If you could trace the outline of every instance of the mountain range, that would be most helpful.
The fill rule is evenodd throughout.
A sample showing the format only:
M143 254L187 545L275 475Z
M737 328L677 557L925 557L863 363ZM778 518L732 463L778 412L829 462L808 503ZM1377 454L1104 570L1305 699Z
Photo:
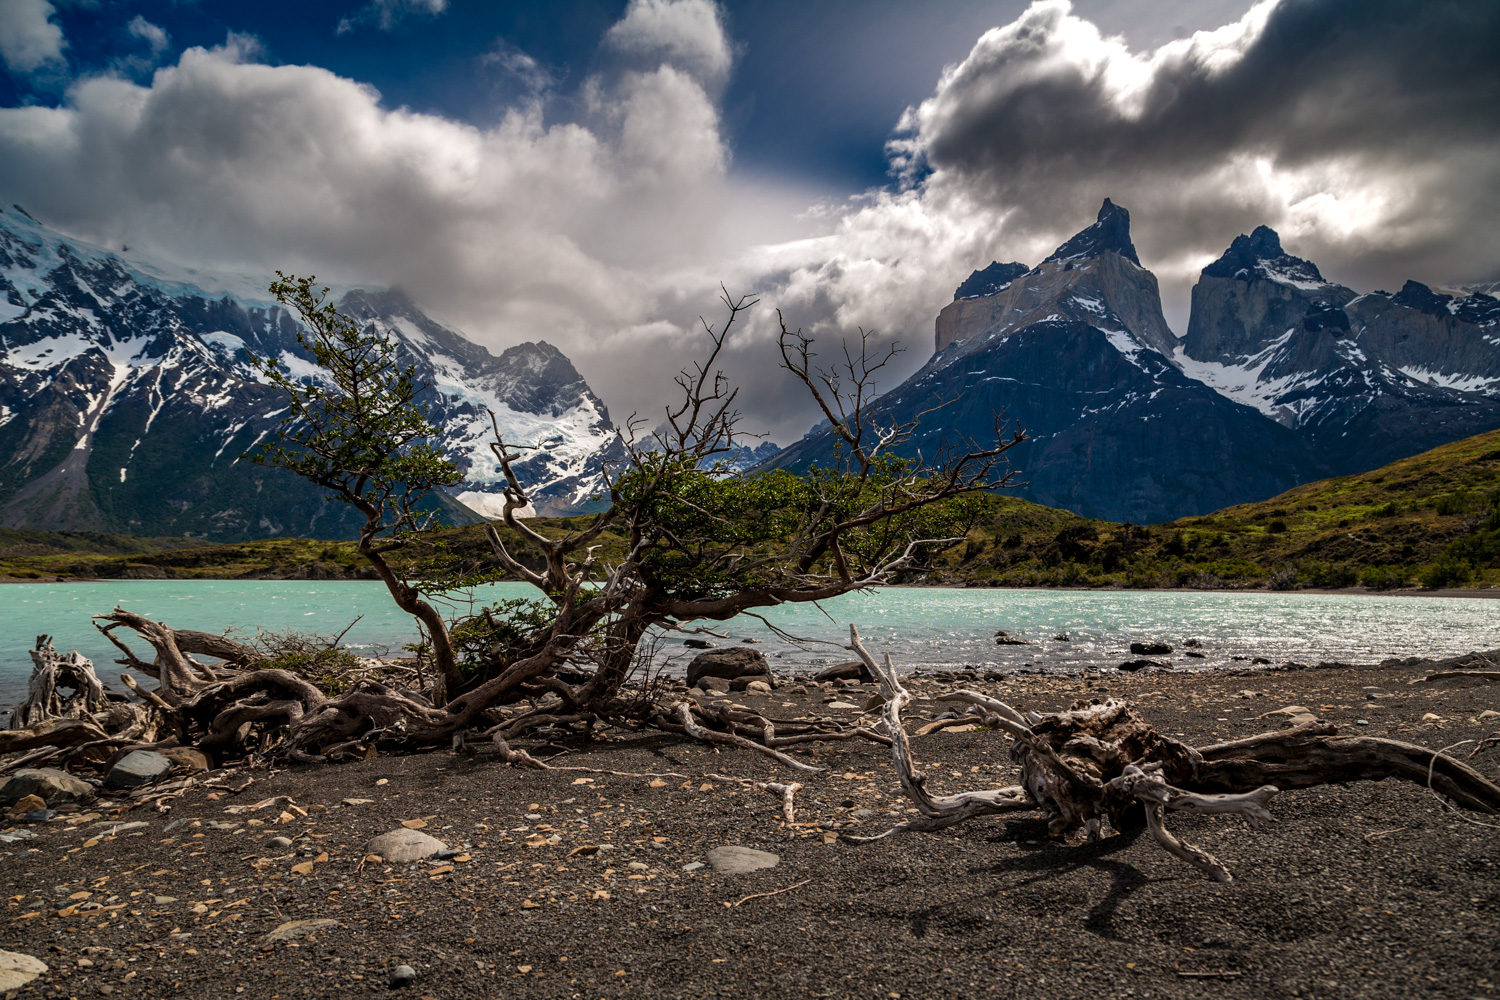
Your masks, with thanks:
M64 237L12 206L0 213L0 527L202 536L223 542L284 534L345 538L354 527L347 511L289 473L252 464L240 457L275 431L286 404L276 391L257 380L244 351L280 359L294 374L316 377L309 358L296 342L297 322L255 278L197 272L126 251L116 252ZM446 520L462 523L499 511L498 471L489 447L491 411L508 442L543 446L517 468L540 513L575 510L602 488L601 464L616 436L607 410L563 353L545 342L522 343L495 355L426 315L399 292L352 290L340 294L337 305L362 323L398 340L403 357L432 388L426 400L443 449L466 476L456 497L439 497Z
M1326 476L1360 472L1500 425L1500 287L1441 289L1409 281L1398 292L1358 292L1325 279L1315 264L1287 253L1271 228L1240 236L1198 276L1186 332L1179 338L1165 322L1156 277L1143 266L1131 237L1129 212L1106 199L1095 220L1037 265L996 262L969 275L936 318L934 353L918 372L876 399L875 420L908 419L932 408L906 452L928 456L992 435L997 411L1027 429L1029 440L1009 454L1027 499L1095 518L1151 524L1258 500ZM291 475L240 458L274 432L286 404L248 365L245 352L278 358L298 375L317 377L296 339L298 321L265 292L266 277L209 272L64 237L13 206L0 211L0 527L238 540L279 535L346 538L354 529L346 511ZM359 321L396 339L431 391L427 398L442 448L464 473L463 486L439 499L447 519L458 523L499 514L499 475L488 447L492 411L507 441L541 447L518 468L540 515L578 512L603 488L603 465L620 447L608 411L567 357L544 341L522 343L496 355L428 315L398 291L344 289L337 305ZM739 444L725 459L732 469L805 468L831 461L835 448L826 426L789 447Z
M878 421L907 420L947 403L925 419L904 452L932 456L946 449L992 437L996 412L1021 424L1030 439L1009 454L1027 499L1098 518L1150 524L1257 500L1324 476L1358 472L1500 426L1500 301L1484 289L1436 290L1411 280L1398 292L1359 293L1324 279L1315 264L1286 253L1276 233L1265 226L1237 238L1220 258L1204 268L1193 291L1188 332L1176 337L1164 319L1156 277L1142 266L1130 235L1129 213L1106 198L1095 221L1036 266L996 262L970 275L936 319L934 354L918 372L878 398L871 415ZM835 445L829 429L817 428L768 464L797 471L832 460Z

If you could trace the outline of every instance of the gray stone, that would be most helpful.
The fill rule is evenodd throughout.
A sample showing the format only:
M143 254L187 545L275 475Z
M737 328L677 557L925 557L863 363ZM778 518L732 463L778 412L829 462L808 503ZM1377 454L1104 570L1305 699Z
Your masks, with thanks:
M344 926L340 921L326 918L314 918L289 921L283 923L262 937L262 943L271 943L297 940L323 930Z
M364 846L364 853L378 855L388 861L399 863L420 861L433 856L449 846L435 838L415 830L400 828L375 837Z
M152 751L138 750L130 753L115 764L105 777L104 786L110 789L125 789L138 787L158 780L168 775L173 767L173 762L168 757Z
M696 679L693 685L707 692L715 694L726 694L731 690L730 681L721 677L705 676Z
M413 968L407 965L398 965L392 972L388 984L390 988L402 988L414 984L417 978L417 973Z
M846 701L833 701L826 703L826 707L831 709L846 710L858 710L859 706Z
M813 676L812 681L830 681L848 679L871 679L868 670L862 661L844 661L828 667Z
M0 951L0 991L8 991L17 990L48 970L48 966L32 956L8 951Z
M46 822L58 815L57 811L49 808L41 808L39 809L34 809L26 813L21 817L21 821L27 823L41 823Z
M691 872L699 870L705 867L705 863L694 861L683 866L682 870L686 872Z
M293 847L293 841L287 837L281 836L277 836L267 841L267 847L277 849L289 849Z
M155 905L164 906L177 902L177 897L158 895L153 897L153 902Z
M688 664L686 681L689 686L695 686L700 678L707 676L718 677L731 681L740 677L755 675L770 681L770 668L765 657L760 651L740 646L719 649L712 649L697 656Z
M753 680L745 687L745 693L755 695L769 695L772 690L770 686L763 681L757 680Z
M1131 642L1130 647L1130 653L1139 656L1152 656L1167 655L1173 653L1173 647L1165 643L1159 642Z
M93 797L94 789L92 785L59 769L51 768L17 770L0 790L0 806L10 806L26 795L34 794L41 798L50 806L66 803L83 801Z
M708 863L717 871L728 874L742 874L775 867L779 864L780 857L775 854L741 846L732 845L718 847L710 850L707 855Z

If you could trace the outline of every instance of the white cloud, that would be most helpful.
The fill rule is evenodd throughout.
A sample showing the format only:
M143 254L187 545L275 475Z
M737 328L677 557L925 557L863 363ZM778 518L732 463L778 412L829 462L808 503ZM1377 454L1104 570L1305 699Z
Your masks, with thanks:
M164 29L146 20L143 16L138 15L128 23L127 30L131 36L144 41L148 44L152 58L160 56L170 46L170 37Z
M55 12L53 5L45 0L5 0L0 5L0 56L12 72L23 74L29 74L51 64L63 63L62 51L67 44L61 28L49 20Z
M664 62L690 74L700 83L711 88L720 87L728 77L733 58L732 50L723 28L720 10L711 0L631 0L623 16L605 36L605 47L624 55L644 60L652 64Z
M406 18L413 15L438 16L447 10L449 0L371 0L368 4L354 14L340 20L337 29L338 34L345 34L364 24L373 22L382 31L392 31Z

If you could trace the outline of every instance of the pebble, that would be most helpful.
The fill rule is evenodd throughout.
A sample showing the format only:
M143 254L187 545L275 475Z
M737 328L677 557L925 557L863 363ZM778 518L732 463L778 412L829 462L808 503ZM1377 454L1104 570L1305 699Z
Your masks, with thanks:
M706 867L704 863L695 861L696 862L691 862L683 866L682 870L686 872L691 872L699 870Z
M845 710L856 710L860 707L847 701L834 701L826 704L826 708Z
M714 848L707 853L708 863L717 871L728 874L742 874L758 870L771 868L779 865L780 857L772 853L735 845L729 845Z
M390 989L401 988L414 984L417 978L417 973L413 968L407 965L399 965L392 972L388 982Z
M293 840L283 836L278 836L267 841L267 846L271 848L282 849L288 849L293 847Z
M171 904L177 902L177 897L159 895L153 897L153 902L155 905L162 906Z
M340 921L324 918L313 918L288 921L281 924L260 939L266 944L296 940L322 930L344 926Z

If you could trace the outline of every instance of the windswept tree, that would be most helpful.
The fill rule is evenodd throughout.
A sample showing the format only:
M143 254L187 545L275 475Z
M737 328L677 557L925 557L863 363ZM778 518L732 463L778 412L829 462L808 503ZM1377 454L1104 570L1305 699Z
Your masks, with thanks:
M872 418L875 379L893 353L873 354L868 337L842 352L836 367L820 368L811 339L781 324L782 362L830 418L844 444L836 465L807 472L734 473L719 461L744 435L733 389L717 366L727 339L753 301L724 294L724 321L704 326L707 357L676 377L680 394L654 432L634 417L622 428L618 463L606 469L606 508L585 526L553 538L521 517L531 500L516 470L525 445L495 437L492 447L505 479L503 525L543 558L518 559L492 524L487 531L494 553L493 572L466 573L464 583L508 576L533 585L536 599L488 608L449 625L425 595L455 580L407 581L385 557L426 523L419 503L425 491L454 483L457 473L427 441L434 432L417 398L421 388L388 339L360 329L306 279L282 278L272 290L307 323L303 342L325 377L300 382L273 359L258 364L291 401L282 436L263 459L301 475L366 515L358 546L402 607L422 622L440 672L422 698L367 679L334 696L283 670L256 669L255 650L242 650L231 683L198 667L166 627L121 610L101 617L103 629L133 628L179 668L157 672L182 687L175 699L193 704L187 733L206 727L225 735L229 721L254 716L255 726L235 728L237 741L265 740L298 759L337 756L377 744L459 743L483 734L513 760L530 761L508 743L542 726L651 725L705 739L750 745L790 763L775 746L812 739L883 738L867 729L830 722L777 727L760 717L725 709L711 716L690 699L670 697L660 685L626 686L648 669L647 637L787 603L815 602L882 583L936 550L961 542L983 508L982 494L1012 485L1004 453L1025 437L1020 431L961 447L921 462L898 453L917 425ZM599 554L605 534L624 543L612 560Z
M315 286L315 277L288 277L279 271L269 290L280 302L296 311L303 324L295 336L320 370L315 378L298 377L279 358L250 355L250 362L265 379L282 393L288 404L277 437L248 456L255 463L286 469L324 489L329 500L354 507L363 517L356 550L368 561L399 607L419 621L430 646L435 672L432 694L438 701L461 682L444 618L427 597L421 584L401 575L386 557L409 544L437 515L431 491L460 482L460 472L430 441L438 432L428 418L428 406L418 398L429 386L417 379L414 365L401 363L398 344L372 326L363 329L329 300L329 288Z

